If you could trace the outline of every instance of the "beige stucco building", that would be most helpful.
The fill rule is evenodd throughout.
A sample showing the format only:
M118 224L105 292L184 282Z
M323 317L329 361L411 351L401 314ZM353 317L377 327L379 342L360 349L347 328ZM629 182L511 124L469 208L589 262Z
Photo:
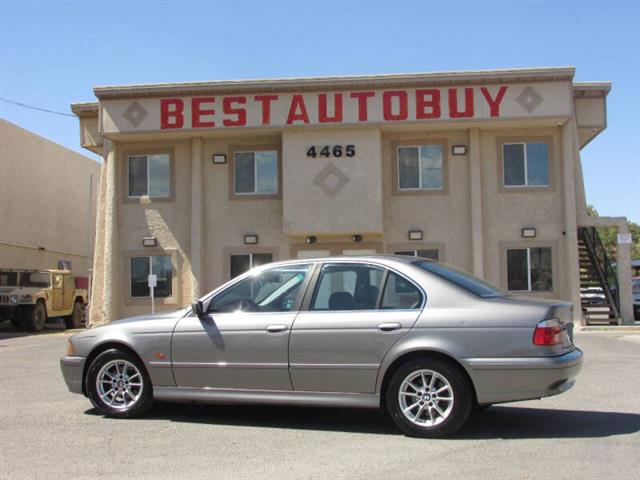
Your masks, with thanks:
M93 260L97 188L101 169L99 163L0 118L0 268L25 268L34 269L57 268L60 260L71 262L72 272L78 276L89 276Z
M541 68L492 71L95 87L98 102L72 105L80 120L82 145L104 157L100 188L95 263L93 324L150 310L147 275L151 271L158 275L157 309L168 309L187 304L248 267L277 259L347 253L408 253L436 258L522 294L574 301L576 321L581 320L579 227L592 227L595 221L617 225L625 232L624 219L594 219L587 216L579 151L606 127L606 99L609 83L573 83L574 68ZM620 268L620 316L632 319L629 272ZM618 264L627 265L628 245L620 244Z

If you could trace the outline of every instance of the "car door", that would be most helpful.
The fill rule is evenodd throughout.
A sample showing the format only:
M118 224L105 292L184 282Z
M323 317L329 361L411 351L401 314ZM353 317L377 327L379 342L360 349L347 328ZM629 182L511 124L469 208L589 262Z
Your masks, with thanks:
M58 311L63 310L64 306L63 276L60 274L53 274L52 277L52 307L54 311Z
M392 345L402 337L416 321L424 303L424 295L420 289L403 276L374 264L353 261L324 263L317 271L313 289L309 289L304 308L296 318L292 328L289 351L291 379L294 391L369 393L374 391L378 371L383 358Z
M298 311L311 266L309 263L270 267L249 273L222 290L206 302L207 312L202 318L192 315L181 319L175 328L172 341L172 364L177 385L181 387L203 387L229 389L292 390L288 368L288 346L291 327Z

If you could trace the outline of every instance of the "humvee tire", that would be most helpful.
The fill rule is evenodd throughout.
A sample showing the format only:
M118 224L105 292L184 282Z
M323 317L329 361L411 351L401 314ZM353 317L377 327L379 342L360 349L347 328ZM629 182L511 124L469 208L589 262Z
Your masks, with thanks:
M82 303L76 300L71 315L64 317L65 325L67 329L77 329L82 327L82 320L83 314L82 309Z
M44 303L40 300L32 307L26 310L23 318L24 326L27 331L34 332L41 331L44 327L47 317L46 308Z

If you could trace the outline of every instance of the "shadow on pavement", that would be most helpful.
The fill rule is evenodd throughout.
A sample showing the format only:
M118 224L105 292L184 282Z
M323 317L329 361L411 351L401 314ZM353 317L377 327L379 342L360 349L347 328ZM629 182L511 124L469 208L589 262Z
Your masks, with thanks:
M383 411L360 409L340 409L270 406L197 405L157 403L144 419L231 426L241 426L363 433L401 435ZM449 439L454 440L483 439L535 439L558 438L592 438L635 433L640 431L640 415L627 413L565 410L503 406L496 406L472 415L462 429ZM84 412L90 415L100 415L94 408Z
M30 332L23 330L16 329L9 321L0 321L0 340L29 336L40 335L65 331L65 327L63 319L53 318L45 324L45 326L43 330L39 332Z

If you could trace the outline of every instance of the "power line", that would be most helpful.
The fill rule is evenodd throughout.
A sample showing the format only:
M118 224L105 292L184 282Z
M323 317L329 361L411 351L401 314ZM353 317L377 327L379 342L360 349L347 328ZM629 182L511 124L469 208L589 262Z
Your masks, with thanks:
M54 114L59 115L76 118L74 114L56 111L35 106L26 104L12 100L0 96L1 101L8 103L25 108Z

